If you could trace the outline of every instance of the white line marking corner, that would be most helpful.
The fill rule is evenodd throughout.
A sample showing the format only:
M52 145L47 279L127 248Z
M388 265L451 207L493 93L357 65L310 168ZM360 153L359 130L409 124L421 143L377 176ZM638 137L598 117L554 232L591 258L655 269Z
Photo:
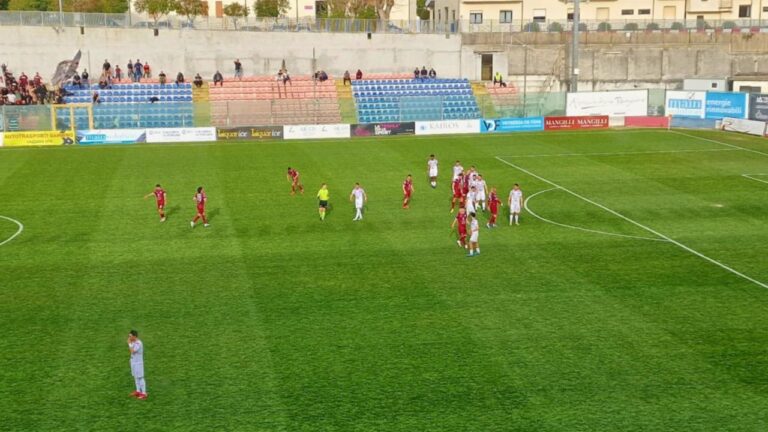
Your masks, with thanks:
M23 232L24 228L24 225L20 222L19 221L6 216L0 215L0 218L10 221L14 223L19 227L17 231L11 236L5 240L1 242L0 241L0 246L2 246L7 243L13 240L14 239Z

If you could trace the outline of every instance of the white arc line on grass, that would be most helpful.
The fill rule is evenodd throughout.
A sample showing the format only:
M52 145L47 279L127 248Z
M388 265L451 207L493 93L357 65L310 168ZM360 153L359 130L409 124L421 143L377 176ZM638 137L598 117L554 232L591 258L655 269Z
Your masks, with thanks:
M711 139L685 133L676 131L670 131L673 133L709 142L714 143L741 150L758 154L765 156L768 156L768 153L763 152L723 142Z
M525 158L556 157L592 156L617 156L630 155L653 154L688 153L711 152L736 151L740 149L727 149L718 148L714 149L700 149L678 150L641 151L633 152L614 152L592 153L572 153L550 154L515 155L504 157Z
M507 161L497 156L495 158L501 162L533 177L552 186L560 189L572 195L598 207L651 233L674 244L679 247L727 271L768 290L768 285L734 269L689 247L659 232L605 206L568 189L557 184L532 172Z
M667 240L660 238L645 237L628 235L616 233L613 233L585 228L556 222L545 218L537 214L530 209L528 205L530 200L539 195L547 192L560 189L555 187L534 193L525 200L524 207L529 214L545 222L558 226L571 229L583 231L596 234L626 238L642 240L666 242Z
M24 228L24 225L20 222L12 218L0 215L0 218L5 219L14 223L18 225L18 230L11 236L7 239L1 242L0 241L0 246L2 246L7 243L11 241L23 232Z
M762 180L754 177L757 176L768 176L768 174L742 174L743 177L759 182L768 184L768 180Z

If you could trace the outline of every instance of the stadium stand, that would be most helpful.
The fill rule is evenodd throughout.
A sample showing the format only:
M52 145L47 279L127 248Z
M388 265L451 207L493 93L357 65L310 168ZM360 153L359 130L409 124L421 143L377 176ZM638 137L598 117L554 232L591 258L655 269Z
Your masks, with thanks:
M481 117L469 80L463 79L401 79L366 79L353 82L353 93L358 111L358 115L360 123L453 119L471 119Z
M341 119L338 97L335 81L331 79L322 82L316 81L311 76L292 76L288 83L278 82L274 76L257 76L255 77L245 77L241 80L226 80L223 86L210 87L211 119L214 126L242 126L329 123L339 123Z
M497 112L504 113L507 108L505 107L515 106L519 104L519 96L518 89L511 83L507 83L506 87L495 86L491 83L485 83L487 94L489 95L493 105Z
M69 84L64 89L70 94L63 98L66 104L91 103L95 92L99 94L99 103L93 105L94 127L98 129L125 128L182 127L193 126L193 96L191 83L161 85L155 82L145 82L143 83L114 84L108 88L102 89L96 84L82 88ZM80 110L75 113L76 128L88 128L87 112ZM69 127L69 120L67 112L59 111L56 116L61 127Z

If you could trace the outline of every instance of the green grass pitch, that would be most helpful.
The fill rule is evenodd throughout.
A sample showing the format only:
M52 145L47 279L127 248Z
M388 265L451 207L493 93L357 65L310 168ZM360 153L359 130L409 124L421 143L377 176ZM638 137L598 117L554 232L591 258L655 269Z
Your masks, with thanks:
M0 150L0 215L22 222L25 231L0 247L0 429L14 431L437 431L765 431L768 427L768 145L761 139L723 132L624 131L230 144L109 146L94 148L8 149ZM456 159L478 168L505 199L512 184L519 181L533 213L523 212L520 227L481 228L481 257L467 259L449 231L450 167ZM134 400L125 339L129 329L138 329L144 342L149 400ZM190 229L195 187L206 187L211 227ZM142 200L158 181L168 190L169 221L159 224L152 199ZM354 222L349 193L357 180L370 198L363 222ZM317 217L315 194L321 182L330 184L332 210L324 223ZM425 178L426 157L434 152L442 164L438 189L430 189ZM290 196L284 170L290 165L302 172L306 195ZM416 190L410 211L400 209L401 183L407 173L414 173ZM18 231L15 222L0 218L0 243Z

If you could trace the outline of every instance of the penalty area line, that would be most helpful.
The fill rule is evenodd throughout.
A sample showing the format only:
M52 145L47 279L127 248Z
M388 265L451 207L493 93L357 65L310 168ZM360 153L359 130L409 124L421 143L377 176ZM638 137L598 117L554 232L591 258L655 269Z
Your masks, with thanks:
M768 284L764 283L736 270L731 267L705 255L689 247L684 244L669 237L616 211L605 206L566 188L554 182L521 167L496 156L495 158L501 162L515 169L531 176L556 188L558 188L576 197L600 208L657 236L702 259L763 288L768 289Z
M754 177L759 176L768 176L768 174L742 174L743 177L759 182L768 184L768 180L764 180L756 178Z
M4 219L10 221L14 223L18 226L18 230L12 235L8 238L1 242L0 241L0 246L2 246L7 243L8 243L14 239L23 232L24 228L24 225L20 222L19 221L6 216L0 215L0 219Z

